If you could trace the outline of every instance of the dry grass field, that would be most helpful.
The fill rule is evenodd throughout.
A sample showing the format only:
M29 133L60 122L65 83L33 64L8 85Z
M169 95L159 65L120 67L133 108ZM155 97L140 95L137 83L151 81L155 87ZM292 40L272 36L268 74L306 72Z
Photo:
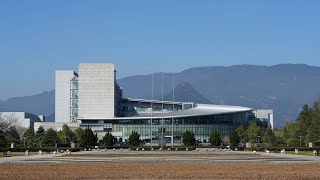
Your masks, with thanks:
M295 163L70 163L26 164L0 164L0 179L320 179L320 163L309 163L305 164L299 163L293 164Z
M224 158L241 157L258 157L262 155L249 153L230 154L184 154L180 153L182 154L66 154L61 156L66 157L90 157L99 158L118 157L142 157L140 158L147 157L198 157L219 158L226 157Z

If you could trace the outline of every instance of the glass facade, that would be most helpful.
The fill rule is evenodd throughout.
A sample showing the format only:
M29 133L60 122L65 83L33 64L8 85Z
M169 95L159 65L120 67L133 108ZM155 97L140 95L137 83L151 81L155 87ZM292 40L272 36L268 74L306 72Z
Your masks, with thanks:
M227 136L241 124L247 127L248 123L248 117L250 117L251 112L240 112L238 113L222 114L206 116L182 117L174 118L172 125L172 117L167 119L152 119L152 123L150 119L127 119L121 118L121 120L82 120L81 127L90 127L103 128L103 131L108 132L115 132L115 134L121 134L123 135L116 137L124 142L127 141L132 131L137 131L140 135L140 139L147 143L157 143L159 138L159 131L163 122L165 130L165 135L167 140L171 142L172 132L173 129L173 137L174 143L181 143L181 137L184 132L188 130L194 132L196 140L204 143L208 142L211 134L216 130L222 137Z
M121 104L121 117L140 116L137 114L151 114L151 112L156 113L161 113L162 109L162 103L158 101L154 101L151 109L151 101L142 102L140 101L129 101L125 99L122 99ZM175 103L173 107L172 101L170 104L170 102L168 103L164 103L163 106L163 110L166 112L172 111L174 106L174 111L182 110L182 104L180 103Z
M70 94L71 92L70 97L70 122L77 122L78 114L78 80L73 79L73 80L70 81Z

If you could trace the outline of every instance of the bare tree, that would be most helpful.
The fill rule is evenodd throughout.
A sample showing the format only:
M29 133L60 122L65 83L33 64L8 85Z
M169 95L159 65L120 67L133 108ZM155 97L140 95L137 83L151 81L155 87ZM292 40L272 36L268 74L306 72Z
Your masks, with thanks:
M0 131L6 132L4 131L8 130L11 127L15 127L19 134L21 135L25 130L25 128L20 124L22 124L21 120L18 119L15 115L15 113L12 113L7 115L3 115L3 113L0 113Z
M9 122L3 117L2 113L0 113L0 131L6 131L10 126Z

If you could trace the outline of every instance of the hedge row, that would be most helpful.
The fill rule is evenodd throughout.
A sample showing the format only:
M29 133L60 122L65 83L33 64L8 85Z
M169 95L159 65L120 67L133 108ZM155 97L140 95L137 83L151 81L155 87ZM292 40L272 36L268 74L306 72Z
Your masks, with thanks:
M110 149L114 149L118 150L122 148L122 149L126 149L130 148L132 150L136 150L138 147L140 151L141 150L144 148L144 150L149 151L153 148L154 150L158 150L162 147L158 146L133 146L129 147L125 146L99 146L99 149L106 149L104 148ZM173 146L175 147L170 146L166 146L162 148L165 150L167 150L169 147L172 150L178 149L176 150L180 151L185 151L187 147L189 151L190 150L194 150L198 148L213 148L218 149L222 148L223 149L227 148L227 146ZM90 149L95 149L95 146L88 146L90 147L86 147L86 150L87 149L92 148ZM239 150L244 150L244 148L237 148ZM80 148L83 150L85 149L84 147L83 147ZM236 149L235 148L231 148L234 149Z
M256 150L257 151L263 151L267 150L275 152L279 152L283 149L285 149L287 151L295 151L295 149L298 149L300 151L309 151L318 150L319 152L320 148L320 147L311 147L313 148L309 147L253 147L251 148L245 148L245 150L250 151Z
M66 151L68 150L72 152L76 152L82 150L79 148L68 148L62 147L64 148L47 147L34 147L28 148L25 147L21 148L1 148L0 151L3 152L9 151L14 152L26 152L24 151L29 150L29 152L38 152L40 150L44 152L51 152L59 150L63 150Z
M196 148L196 147L180 146L181 147L177 146L172 148L173 147L169 146L167 147L163 147L164 150L167 150L169 148L172 150L178 149L176 150L181 151L186 151L187 147L189 151L197 149ZM143 147L145 146L136 146L138 147L133 146L135 147L130 147L130 149L134 151L138 148L140 149L138 150L142 150L144 148L145 151L151 151L152 147L154 150L158 150L162 147L158 146L152 146L154 147L149 146Z

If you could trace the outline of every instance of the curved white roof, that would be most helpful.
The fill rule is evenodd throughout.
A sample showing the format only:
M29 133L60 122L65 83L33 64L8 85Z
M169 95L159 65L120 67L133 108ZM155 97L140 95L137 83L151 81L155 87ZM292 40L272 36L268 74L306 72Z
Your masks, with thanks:
M152 116L154 119L165 118L172 118L173 115L176 118L182 117L203 116L220 114L224 114L242 112L253 111L253 109L251 108L239 106L216 105L209 104L197 104L197 106L193 108L189 109L176 111L172 112L172 111L162 113L160 112L153 112ZM148 113L141 113L136 116L130 117L118 117L114 119L150 119L151 113L152 112Z

